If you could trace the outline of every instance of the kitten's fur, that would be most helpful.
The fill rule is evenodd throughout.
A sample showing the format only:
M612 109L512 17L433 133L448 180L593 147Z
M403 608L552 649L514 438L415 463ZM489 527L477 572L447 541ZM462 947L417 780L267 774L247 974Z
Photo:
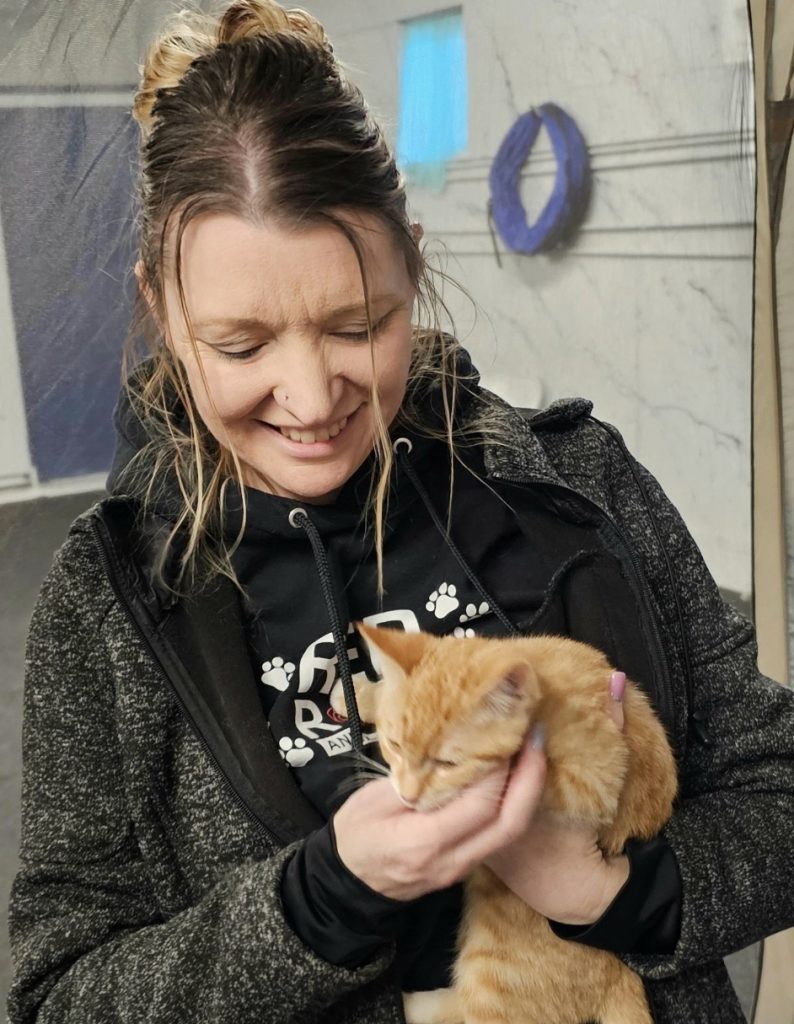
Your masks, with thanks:
M376 724L381 748L397 790L420 811L436 807L516 753L529 729L537 722L544 723L547 773L541 807L594 825L605 855L620 854L628 837L654 837L670 816L677 787L675 762L664 731L644 694L628 681L624 701L625 726L622 733L609 714L609 678L612 668L603 654L584 644L560 637L458 638L357 625L384 680L376 684L356 683L361 719ZM545 918L526 905L485 866L478 867L465 881L465 902L453 988L405 995L408 1024L577 1024L588 1019L604 1024L653 1024L640 978L612 953L555 937ZM337 711L345 711L336 695Z

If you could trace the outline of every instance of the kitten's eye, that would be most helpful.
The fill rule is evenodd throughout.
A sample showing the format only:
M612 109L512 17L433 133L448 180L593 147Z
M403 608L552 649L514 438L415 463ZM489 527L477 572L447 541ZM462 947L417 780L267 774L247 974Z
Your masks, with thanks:
M459 766L459 763L453 761L438 759L431 759L434 766L444 768L454 768Z
M385 738L386 745L396 752L400 752L401 748L400 744L393 740L389 738Z

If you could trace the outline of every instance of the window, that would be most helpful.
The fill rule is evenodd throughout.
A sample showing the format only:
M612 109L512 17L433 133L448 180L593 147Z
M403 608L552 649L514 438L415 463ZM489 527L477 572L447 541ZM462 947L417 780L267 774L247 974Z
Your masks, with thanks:
M413 180L426 182L444 175L445 162L465 149L468 139L468 90L465 43L461 10L457 9L403 22L400 70L400 96L397 156L399 164Z

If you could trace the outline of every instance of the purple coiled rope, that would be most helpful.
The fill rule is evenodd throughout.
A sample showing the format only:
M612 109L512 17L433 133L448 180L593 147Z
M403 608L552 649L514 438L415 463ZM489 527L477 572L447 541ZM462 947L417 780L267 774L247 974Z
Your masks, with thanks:
M572 118L555 104L547 103L520 116L506 135L494 159L489 176L491 195L491 211L496 228L507 247L513 251L534 254L551 251L569 241L581 223L589 203L591 188L590 162L586 142ZM536 223L530 227L519 193L520 173L535 142L542 125L546 125L557 160L557 169L553 191Z

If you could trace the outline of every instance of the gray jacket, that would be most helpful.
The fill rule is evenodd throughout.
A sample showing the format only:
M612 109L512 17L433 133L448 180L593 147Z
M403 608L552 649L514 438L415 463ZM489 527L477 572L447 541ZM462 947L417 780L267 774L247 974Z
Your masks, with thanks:
M316 821L280 759L259 707L235 593L224 586L173 605L162 599L141 567L146 539L135 533L127 501L111 496L78 517L56 554L33 613L28 640L24 700L21 864L10 894L10 932L15 972L7 1006L11 1024L104 1024L125 1022L255 1024L296 1021L396 1024L404 1020L389 951L356 971L333 966L304 946L284 919L278 893L282 866ZM542 490L562 516L597 519L603 543L618 554L638 597L655 675L650 685L678 753L682 796L664 833L678 860L683 887L681 936L673 955L623 957L644 979L656 1024L738 1024L745 1021L721 958L794 922L794 693L758 674L753 626L723 600L682 520L651 475L627 453L617 432L590 417L591 404L580 399L555 403L529 421L513 412L514 446L486 449L488 474ZM502 405L501 400L479 388L478 402Z

